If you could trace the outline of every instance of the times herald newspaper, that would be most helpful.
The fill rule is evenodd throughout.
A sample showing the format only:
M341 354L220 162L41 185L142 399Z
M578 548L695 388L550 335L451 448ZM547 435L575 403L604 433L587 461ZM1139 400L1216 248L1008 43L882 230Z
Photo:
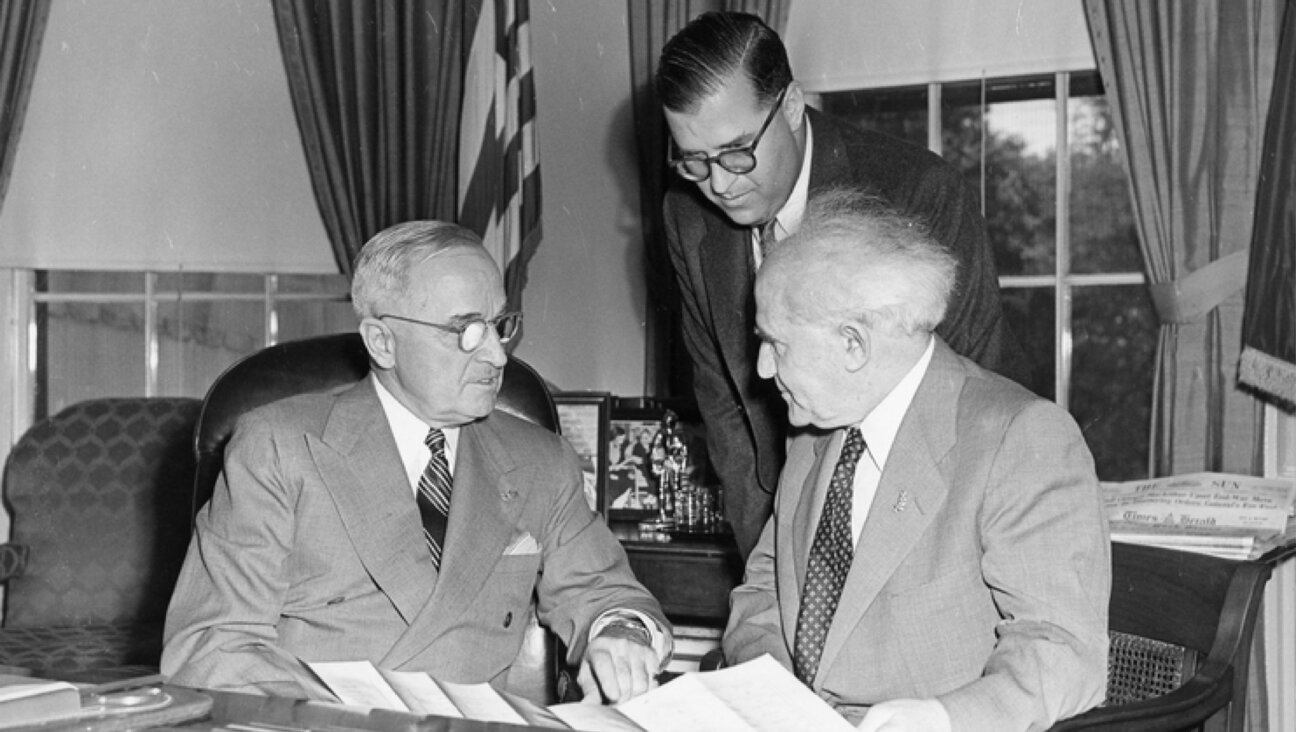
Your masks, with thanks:
M1244 475L1204 472L1155 479L1101 484L1113 540L1158 545L1216 554L1233 558L1253 557L1270 548L1296 539L1296 520L1293 509L1296 504L1296 480L1288 478L1262 478Z
M1251 530L1258 532L1283 531L1291 514L1296 494L1296 481L1289 479L1271 479L1220 473L1196 473L1157 479L1102 484L1109 521L1124 524Z

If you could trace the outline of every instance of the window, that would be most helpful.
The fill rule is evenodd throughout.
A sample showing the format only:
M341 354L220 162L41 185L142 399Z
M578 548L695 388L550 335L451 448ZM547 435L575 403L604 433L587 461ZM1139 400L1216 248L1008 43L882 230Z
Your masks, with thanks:
M996 259L1006 316L1034 365L1032 389L1069 409L1084 432L1104 481L1146 478L1156 322L1144 283L1128 186L1108 109L1096 71L889 89L823 93L822 106L829 113L939 151L962 172L980 198Z
M269 344L307 336L355 329L344 276L306 275L56 271L32 271L26 334L27 369L18 379L26 379L34 396L33 415L37 420L75 402L95 397L142 395L202 397L215 378L231 363Z

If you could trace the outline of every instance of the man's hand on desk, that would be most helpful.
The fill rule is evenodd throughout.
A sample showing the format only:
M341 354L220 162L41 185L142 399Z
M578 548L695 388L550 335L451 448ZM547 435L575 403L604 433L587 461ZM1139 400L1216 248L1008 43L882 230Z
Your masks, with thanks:
M951 732L951 723L947 711L941 703L934 699L898 699L874 705L866 714L856 729L865 732Z
M586 702L599 703L619 703L646 692L657 685L655 678L660 664L656 651L637 634L620 626L609 626L589 642L577 679Z

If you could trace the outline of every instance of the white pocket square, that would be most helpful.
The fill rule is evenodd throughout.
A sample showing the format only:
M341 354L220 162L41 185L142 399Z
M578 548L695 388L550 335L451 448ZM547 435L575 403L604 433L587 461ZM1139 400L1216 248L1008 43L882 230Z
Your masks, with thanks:
M540 552L540 546L534 538L529 532L524 532L514 538L504 552L504 556L515 556L536 554Z

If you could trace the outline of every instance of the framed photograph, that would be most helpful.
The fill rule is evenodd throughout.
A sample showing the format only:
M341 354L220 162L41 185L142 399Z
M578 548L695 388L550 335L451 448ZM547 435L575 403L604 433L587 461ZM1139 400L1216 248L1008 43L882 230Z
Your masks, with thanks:
M603 511L606 493L609 441L608 433L611 398L610 394L601 392L559 392L554 395L561 433L573 448L581 462L586 500L594 511Z
M658 514L660 497L653 469L654 462L654 441L661 429L661 420L664 410L653 406L624 407L614 405L609 422L606 489L604 515L609 520L637 520ZM663 456L658 454L655 459L659 465Z

